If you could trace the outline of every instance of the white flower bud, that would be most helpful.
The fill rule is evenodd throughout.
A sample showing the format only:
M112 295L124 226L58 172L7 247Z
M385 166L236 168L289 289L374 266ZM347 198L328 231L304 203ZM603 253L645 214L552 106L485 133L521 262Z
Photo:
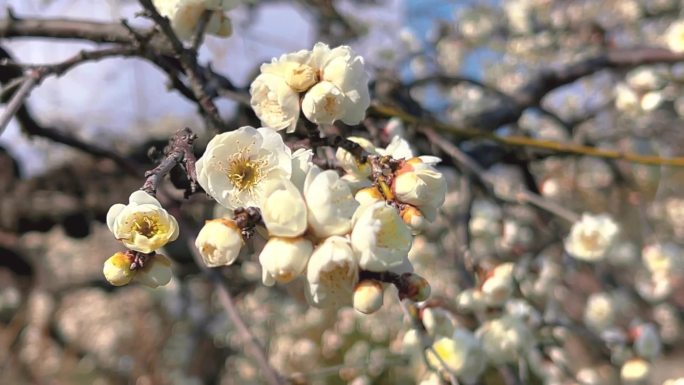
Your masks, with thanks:
M613 242L619 230L617 225L608 215L592 215L584 212L580 221L573 224L569 235L565 241L565 248L568 253L575 258L589 262L594 262L603 259Z
M179 231L176 219L163 209L158 200L142 190L137 190L130 195L128 205L116 204L111 207L107 214L107 225L117 239L122 241L124 245L130 249L144 253L149 253L162 247L169 242L177 239Z
M373 280L365 280L358 283L354 289L353 296L353 307L358 311L365 314L370 314L375 312L381 308L383 304L383 288L381 283Z
M308 298L312 305L319 307L340 307L351 303L353 290L358 278L358 265L348 239L340 236L333 236L328 238L314 250L307 266Z
M293 238L271 237L264 247L259 256L259 261L262 267L262 280L265 286L273 286L275 282L286 283L292 281L303 273L313 250L312 242L304 238Z
M398 214L395 208L387 205L383 202L378 202L370 205L359 207L354 214L351 238L352 248L359 256L359 264L362 269L378 272L385 271L400 266L406 258L411 247L412 235L409 229Z
M286 179L276 179L271 181L265 186L264 193L265 198L263 201L261 209L261 215L270 235L282 237L296 237L301 235L307 230L307 206L301 194L293 183Z
M224 5L214 1L198 0L153 0L153 3L161 15L169 18L172 27L180 39L185 40L191 39L194 35L203 13L207 10L213 11L205 28L205 33L226 37L232 33L232 26L229 18L222 13L230 7L224 7Z
M507 315L500 318L488 321L478 329L476 333L479 337L486 354L493 363L498 364L512 363L516 362L521 355L526 355L534 343L532 335L527 326L518 317Z
M309 226L317 237L322 238L334 235L347 235L351 229L351 219L358 206L346 182L340 179L339 175L333 170L322 171L317 167L312 167L307 175L304 185L304 195L308 209L308 222Z
M301 148L292 153L292 174L291 179L292 183L296 186L299 191L303 191L306 176L313 165L312 160L313 154L313 150Z
M419 158L412 158L398 171L392 185L392 189L396 197L399 201L413 205L422 211L426 218L431 221L435 219L432 213L444 203L447 188L445 179L443 174L430 165L424 162Z
M447 370L467 382L474 382L482 373L486 365L486 357L479 342L475 336L465 328L457 328L454 332L451 337L441 337L434 342L431 349L427 350L427 357L430 365L437 368L441 371Z
M233 220L222 218L207 220L197 236L195 244L201 255L205 264L209 267L231 265L236 259L244 242L241 234L241 230Z
M131 270L130 268L132 261L124 252L117 252L105 261L103 269L103 273L107 281L114 286L122 286L128 284L133 279L135 271Z
M459 310L469 312L474 312L483 310L486 306L481 290L467 289L458 294L456 304Z

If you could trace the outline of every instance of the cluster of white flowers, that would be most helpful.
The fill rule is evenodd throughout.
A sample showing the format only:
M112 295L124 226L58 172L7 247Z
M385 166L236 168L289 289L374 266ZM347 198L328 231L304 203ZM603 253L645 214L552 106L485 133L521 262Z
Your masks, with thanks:
M351 305L365 313L375 312L382 304L383 285L374 280L359 281L360 271L377 273L388 272L399 274L413 271L407 256L415 230L410 216L403 215L410 206L417 213L426 208L434 218L437 208L443 203L446 190L444 178L431 164L412 156L410 149L403 152L409 160L397 159L398 168L393 177L393 182L383 191L376 185L366 187L365 192L375 189L374 200L362 194L354 198L354 185L333 170L322 170L311 162L313 153L309 150L292 153L275 129L243 127L216 136L210 141L204 154L196 163L198 181L205 191L224 207L230 210L246 207L259 208L265 229L256 233L267 235L265 244L259 254L263 283L268 286L289 282L301 276L307 280L307 297L312 305L318 307L336 307ZM208 266L229 265L235 261L245 240L234 218L219 218L207 222L196 239L196 245ZM402 139L395 139L394 145L408 148L408 144ZM354 162L356 169L371 168ZM377 154L388 149L373 149L371 153ZM367 186L373 184L366 173Z
M176 219L163 209L158 200L144 191L138 190L129 195L129 205L119 204L113 205L108 212L106 221L110 230L131 252L118 252L108 259L104 265L103 272L106 279L115 286L125 285L134 280L153 287L167 284L171 278L170 260L161 254L156 254L157 250L178 237L179 233L179 227ZM140 253L150 260L136 262L136 253Z
M347 124L358 124L364 117L370 102L368 84L369 78L365 71L363 58L355 54L349 46L340 46L332 49L324 43L317 43L311 51L305 50L286 54L261 66L261 74L255 78L250 87L252 108L263 124L276 130L285 129L289 132L294 132L301 111L308 120L316 124L331 124L335 121L340 120Z
M229 36L232 32L232 25L230 19L223 13L237 6L237 0L153 0L153 3L159 13L169 19L172 27L180 39L187 40L193 37L204 12L207 11L211 12L209 19L205 28L205 32L211 34L224 37Z

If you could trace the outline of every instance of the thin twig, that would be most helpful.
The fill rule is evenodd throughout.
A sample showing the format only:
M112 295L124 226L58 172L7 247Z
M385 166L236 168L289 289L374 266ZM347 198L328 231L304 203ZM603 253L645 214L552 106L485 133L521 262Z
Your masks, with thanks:
M579 218L579 215L569 210L554 202L546 200L542 197L527 190L523 189L519 191L513 196L503 196L496 191L493 180L479 164L470 157L431 128L419 128L420 131L424 133L431 143L438 147L445 153L451 157L458 163L462 165L468 173L479 179L482 184L486 186L488 191L497 197L506 201L515 201L530 204L539 207L572 223L576 222Z
M28 74L20 87L14 94L5 108L5 109L0 117L0 137L15 114L23 104L25 100L41 76L35 71Z
M198 22L195 34L193 38L192 44L191 46L193 51L197 52L199 48L203 42L205 34L206 28L208 24L213 12L210 10L204 10Z

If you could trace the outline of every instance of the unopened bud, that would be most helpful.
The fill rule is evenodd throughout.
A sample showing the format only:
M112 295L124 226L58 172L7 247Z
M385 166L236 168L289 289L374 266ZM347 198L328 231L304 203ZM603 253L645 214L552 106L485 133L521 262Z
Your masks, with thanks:
M651 367L650 363L640 358L633 358L624 363L622 367L620 372L621 378L623 383L630 384L634 384L645 383L650 375Z
M420 276L414 273L405 273L400 276L397 286L399 293L400 299L408 299L415 302L425 301L430 296L431 288L427 280Z
M122 286L128 284L133 278L135 273L131 268L132 260L131 256L123 252L117 252L105 261L103 269L103 273L107 281L114 286Z
M232 264L236 259L244 242L243 241L240 229L234 221L229 219L220 218L218 219L208 220L197 235L195 244L199 251L205 264L209 267L228 265Z
M365 314L370 314L375 312L381 308L383 304L383 288L380 282L373 280L363 280L356 285L353 296L353 307L358 311Z
M411 230L414 235L422 232L425 228L428 222L426 221L425 217L421 211L415 207L408 205L400 213L402 218L404 222Z

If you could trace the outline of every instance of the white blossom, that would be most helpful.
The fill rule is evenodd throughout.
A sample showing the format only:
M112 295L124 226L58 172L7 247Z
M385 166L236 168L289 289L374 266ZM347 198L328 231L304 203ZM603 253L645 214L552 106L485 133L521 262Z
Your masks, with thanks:
M517 317L509 315L508 315L488 321L479 328L476 333L479 337L482 343L483 348L487 356L493 363L498 364L512 363L517 362L518 358L527 354L533 343L532 335L528 327Z
M427 350L427 357L430 365L437 368L441 371L446 371L452 373L467 382L473 382L481 375L485 368L486 364L486 358L481 345L477 338L469 331L459 326L450 337L442 337L438 339L433 343L432 348Z
M360 267L366 270L379 272L384 271L400 266L407 257L412 241L412 235L409 228L403 222L396 209L380 201L370 205L359 207L354 214L352 222L353 226L351 237L352 248L359 256Z
M259 256L259 261L262 267L262 281L267 286L273 286L276 282L283 283L289 282L300 276L305 270L309 259L314 248L310 240L301 237L297 238L270 237Z
M250 206L259 207L264 197L264 190L268 180L289 179L292 172L291 150L285 145L280 135L272 129L265 127L257 129L246 126L233 131L220 134L216 136L208 143L205 153L196 163L198 181L205 191L223 206L231 209Z
M601 331L611 326L615 319L616 307L615 300L607 293L601 292L592 294L588 299L585 307L584 316L584 323L595 331Z
M223 13L235 5L233 1L199 0L153 0L154 6L162 16L169 18L172 27L180 39L184 40L188 40L193 37L196 32L198 24L201 19L202 15L205 11L211 11L211 15L205 28L205 33L226 37L232 33L232 25L230 19Z
M643 383L647 380L650 375L651 371L651 364L645 360L638 358L633 358L624 363L620 371L620 376L623 384L639 384Z
M304 184L306 176L313 165L312 161L313 153L312 149L307 149L301 148L292 153L292 172L291 179L292 183L296 186L299 191L304 191Z
M670 242L664 242L660 243L654 243L645 246L642 251L642 260L647 269L653 274L669 274L673 272L684 268L684 256L681 247L674 243Z
M261 207L261 215L270 235L284 237L296 237L301 235L307 230L307 206L301 193L291 181L287 179L278 179L269 181L264 190L264 197Z
M684 52L684 20L675 20L668 28L665 34L666 43L669 49L675 52Z
M149 253L162 247L169 242L178 238L179 228L176 219L163 209L158 200L142 190L137 190L130 195L128 205L116 204L109 208L106 219L108 227L118 240L122 241L127 248L144 253Z
M334 307L338 308L352 303L352 296L358 277L358 264L355 257L348 239L340 236L331 236L315 248L307 265L308 298L313 305L319 307Z
M287 128L288 133L294 131L300 110L299 97L303 93L301 110L310 121L317 124L330 124L337 120L341 120L347 124L358 124L363 118L370 103L368 84L368 76L365 72L363 58L357 55L347 45L332 49L324 43L317 43L311 51L306 50L285 54L261 66L261 73L250 86L252 108L263 124L279 129Z
M351 229L351 218L358 206L346 182L333 170L322 171L317 167L312 167L307 175L304 185L304 195L308 209L308 220L309 226L317 237L324 238L333 235L346 235Z
M235 261L239 254L240 250L244 243L240 229L233 220L221 218L206 221L196 238L195 244L200 253L205 264L209 267L213 267L226 265L230 265Z
M514 263L503 263L494 268L491 274L484 282L481 289L485 303L489 306L501 306L509 299L513 292L513 275Z
M565 250L572 256L578 259L590 262L594 262L603 259L609 249L612 245L619 229L616 223L608 215L595 215L584 213L579 221L573 224L569 235L565 240Z
M277 130L284 129L289 133L295 130L300 111L299 99L299 95L289 87L285 80L275 75L266 73L263 73L255 78L250 87L250 92L251 96L250 103L252 108L261 121L263 125L273 128Z

